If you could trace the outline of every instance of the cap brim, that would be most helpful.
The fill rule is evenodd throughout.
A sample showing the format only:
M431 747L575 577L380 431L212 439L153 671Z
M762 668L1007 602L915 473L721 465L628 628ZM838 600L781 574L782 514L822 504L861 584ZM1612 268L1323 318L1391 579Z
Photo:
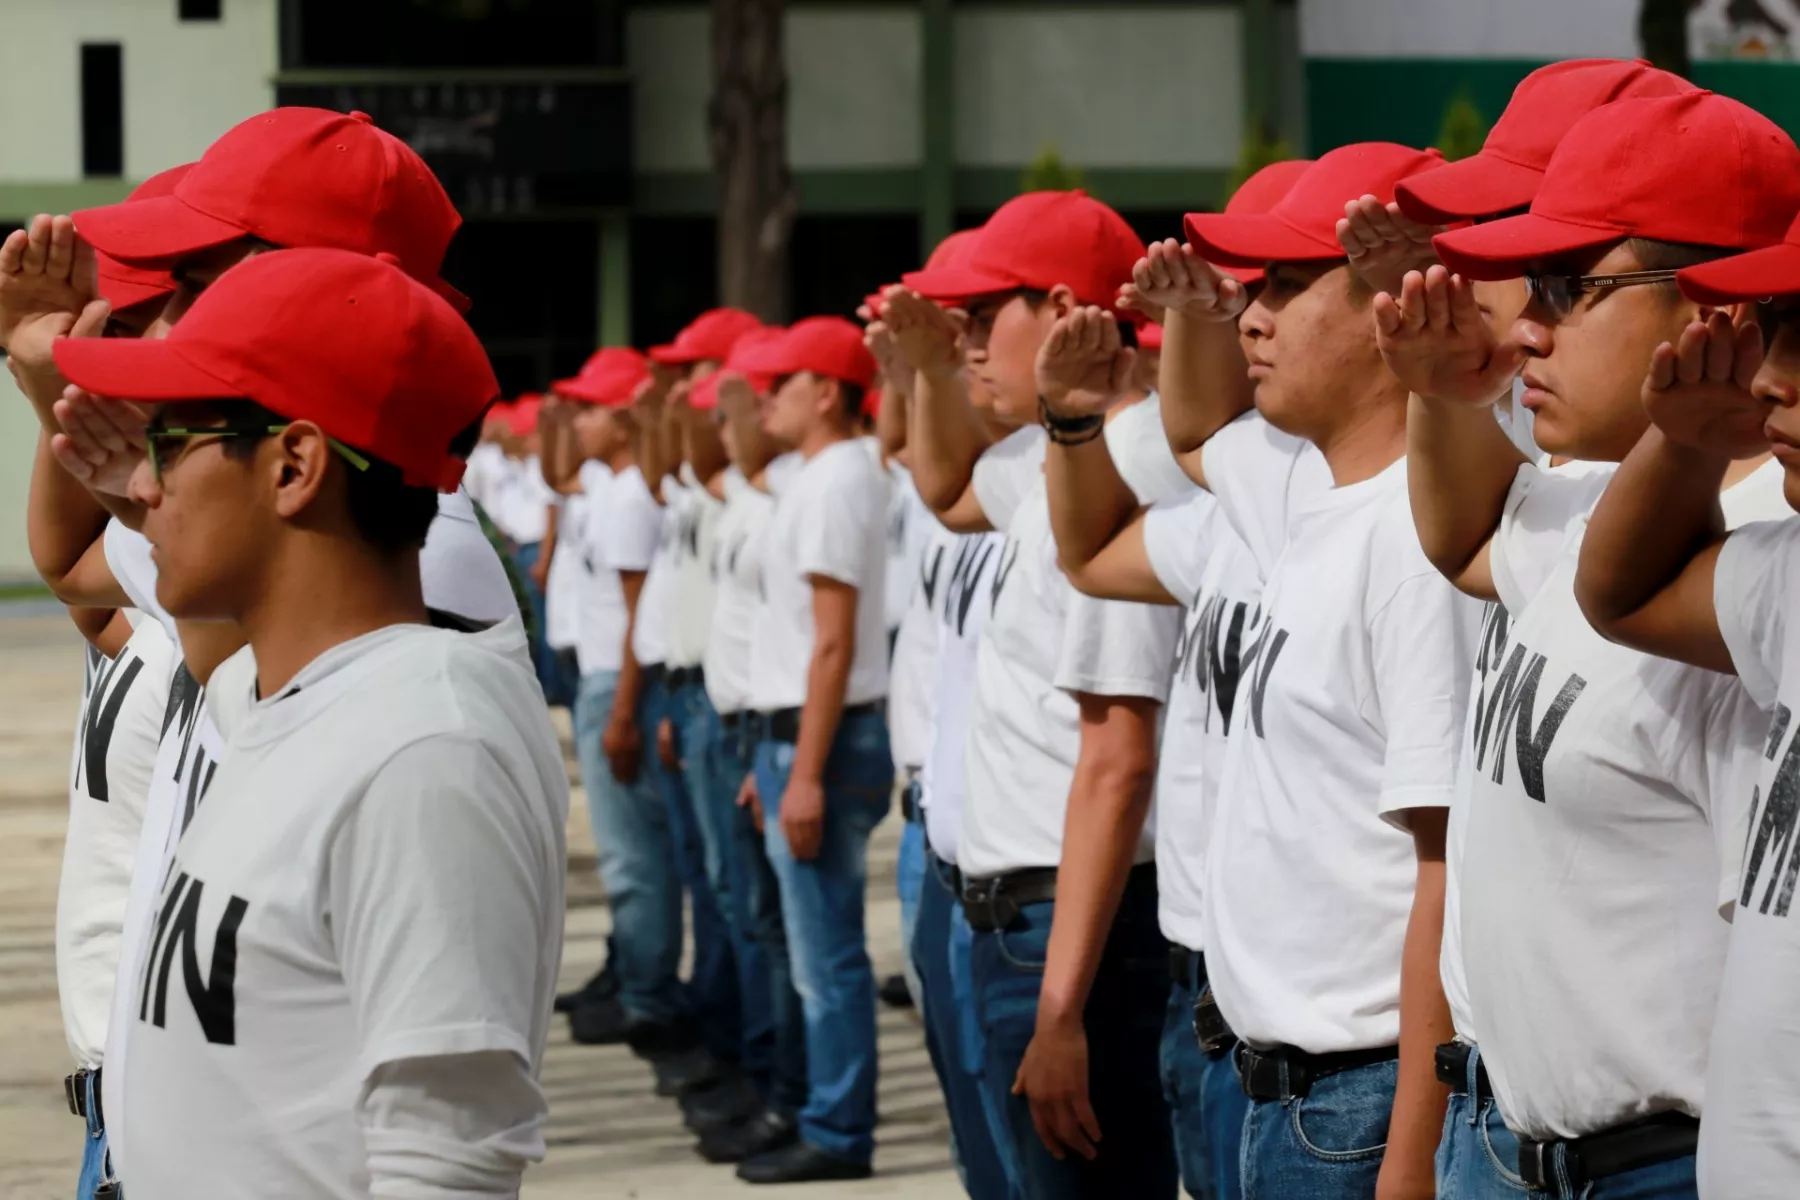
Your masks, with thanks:
M78 233L98 250L131 265L147 266L168 265L179 258L250 235L248 230L203 213L172 195L78 211L72 216Z
M1800 293L1800 245L1784 243L1689 267L1678 272L1678 283L1684 295L1701 304L1722 305L1756 301Z
M194 366L166 339L80 338L58 338L52 346L56 366L71 383L93 394L121 399L160 402L221 399L259 399L245 394L243 385L234 385Z
M1615 243L1627 235L1624 231L1566 222L1530 213L1441 233L1432 242L1445 266L1472 280L1501 280L1521 277L1531 263L1560 255Z
M99 293L109 304L113 312L118 312L157 300L165 300L174 290L173 283L165 277L159 283L147 278L123 278L102 272L99 277Z
M1189 213L1184 219L1184 232L1204 260L1222 266L1259 268L1270 262L1311 262L1346 258L1347 254L1335 239L1323 240L1299 230L1274 214Z
M1015 280L999 274L962 267L952 266L907 273L902 276L901 285L928 299L943 303L952 303L1017 290L1021 285Z
M466 316L472 307L472 300L465 294L440 278L421 281L443 299L461 316Z
M719 382L725 372L715 372L698 382L688 391L686 399L691 408L701 411L711 411L717 408Z
M685 365L688 360L684 354L671 343L653 346L646 352L646 357L657 364L672 366Z
M1404 214L1416 222L1439 225L1480 218L1530 206L1543 182L1544 172L1496 156L1479 154L1407 177L1396 184L1396 200Z

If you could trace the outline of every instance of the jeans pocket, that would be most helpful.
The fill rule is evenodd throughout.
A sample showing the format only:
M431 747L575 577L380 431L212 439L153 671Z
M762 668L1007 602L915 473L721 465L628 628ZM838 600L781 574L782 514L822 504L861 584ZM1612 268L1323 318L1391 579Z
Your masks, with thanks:
M1009 931L1004 929L994 931L995 947L1000 957L1006 965L1015 971L1042 975L1047 959L1048 930L1028 929Z
M1494 1173L1508 1185L1522 1192L1529 1190L1519 1171L1519 1149L1517 1137L1504 1124L1493 1100L1488 1100L1482 1104L1476 1125L1483 1150Z
M1327 1162L1360 1162L1379 1157L1385 1149L1398 1065L1389 1063L1355 1069L1317 1081L1308 1096L1291 1102L1290 1111L1294 1134L1300 1145L1312 1156Z

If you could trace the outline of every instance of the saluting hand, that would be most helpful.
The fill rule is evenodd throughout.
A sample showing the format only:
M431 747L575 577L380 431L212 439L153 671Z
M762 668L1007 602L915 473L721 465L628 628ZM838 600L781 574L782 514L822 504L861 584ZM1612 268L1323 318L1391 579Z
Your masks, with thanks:
M1119 304L1154 318L1160 317L1160 310L1177 310L1185 317L1218 322L1235 321L1248 304L1248 293L1240 282L1225 274L1199 256L1192 246L1169 239L1149 244L1146 255L1134 266L1132 283L1122 286Z
M63 432L51 437L50 449L59 463L92 491L127 497L131 477L146 455L147 443L145 432L154 407L112 398L95 396L77 387L68 386L52 411ZM96 318L103 323L105 314L91 311L83 314L83 323Z
M1094 306L1078 307L1057 320L1037 354L1036 385L1050 411L1058 416L1071 417L1104 413L1126 393L1131 383L1136 355L1134 349L1124 346L1117 320L1110 312Z
M1422 272L1406 272L1398 298L1384 291L1375 297L1373 304L1379 350L1390 371L1417 396L1466 404L1489 404L1505 393L1525 359L1524 349L1514 342L1497 342L1476 301L1471 283L1437 264Z
M1348 255L1350 267L1376 292L1398 293L1407 271L1424 271L1439 261L1431 240L1444 227L1422 225L1405 216L1396 203L1383 204L1371 194L1346 203L1345 217L1336 223L1336 236Z
M1760 327L1753 319L1735 327L1728 313L1714 310L1705 321L1690 322L1675 344L1663 343L1654 352L1641 395L1647 414L1668 441L1719 456L1740 459L1758 456L1770 447L1764 428L1770 405L1755 395L1753 386L1765 356Z
M5 350L21 370L33 375L54 369L51 348L57 337L78 335L74 328L86 309L98 302L97 262L93 248L77 236L70 217L38 215L27 228L12 232L0 246L0 350ZM96 337L104 324L104 312L92 334Z
M897 285L886 289L880 315L894 341L900 359L912 370L936 377L952 375L962 368L960 341L965 315L956 310L947 310L904 287Z

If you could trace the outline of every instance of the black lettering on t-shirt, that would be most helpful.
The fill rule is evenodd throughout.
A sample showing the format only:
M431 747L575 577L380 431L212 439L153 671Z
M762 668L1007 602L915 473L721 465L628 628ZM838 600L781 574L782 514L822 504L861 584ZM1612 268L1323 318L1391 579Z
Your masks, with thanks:
M109 661L102 658L84 715L81 735L82 753L77 762L77 786L98 802L109 802L110 794L107 759L120 711L129 692L142 674L145 661L133 655L123 653L117 658Z
M1263 623L1242 659L1240 681L1247 681L1250 688L1250 715L1252 731L1259 740L1265 737L1263 719L1264 701L1270 677L1289 636L1288 631L1276 628L1270 621Z
M985 535L970 535L960 540L948 583L942 614L944 624L954 629L959 637L965 634L967 617L980 586L981 579L999 549L996 539Z
M1759 788L1753 792L1751 828L1745 857L1740 905L1749 909L1755 902L1755 891L1767 868L1768 880L1757 908L1761 914L1787 917L1800 870L1800 854L1794 851L1795 829L1800 816L1800 736L1789 741L1765 797ZM1784 705L1777 705L1774 725L1784 733L1791 723L1791 711ZM1773 737L1765 756L1773 761L1779 741Z
M1252 613L1249 603L1231 600L1217 592L1203 599L1184 624L1177 641L1176 683L1191 682L1207 702L1203 728L1211 732L1215 711L1220 719L1219 732L1228 733L1238 683L1244 659L1244 634Z
M1522 644L1515 644L1496 681L1477 730L1476 769L1486 768L1489 749L1494 751L1490 773L1496 785L1504 782L1505 763L1504 746L1510 729L1521 786L1528 797L1539 802L1545 802L1544 763L1564 720L1587 684L1577 673L1569 676L1547 708L1541 722L1534 721L1535 699L1548 660L1544 655L1531 652Z
M184 988L207 1042L218 1045L235 1045L235 975L238 955L237 935L248 908L248 901L231 895L214 932L209 975L202 979L198 951L198 925L204 886L200 880L178 872L168 890L155 922L153 942L146 966L139 1018L166 1029L168 986L177 948L181 951Z
M1007 538L999 566L996 571L990 593L990 614L997 610L998 601L1011 574L1019 553L1019 544L1016 539Z
M924 596L928 610L934 607L944 558L944 548L941 544L932 547L920 559L920 586Z

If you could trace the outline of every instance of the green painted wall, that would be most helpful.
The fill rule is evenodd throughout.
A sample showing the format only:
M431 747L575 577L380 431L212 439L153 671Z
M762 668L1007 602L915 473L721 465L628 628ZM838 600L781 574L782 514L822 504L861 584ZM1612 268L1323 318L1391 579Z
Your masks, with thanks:
M1490 123L1501 113L1518 81L1543 63L1537 61L1502 59L1427 59L1385 60L1359 59L1308 59L1305 65L1310 151L1315 154L1355 141L1388 140L1414 145L1435 143L1446 107L1460 93L1466 92ZM1704 62L1695 65L1695 82L1760 110L1800 140L1800 63Z

